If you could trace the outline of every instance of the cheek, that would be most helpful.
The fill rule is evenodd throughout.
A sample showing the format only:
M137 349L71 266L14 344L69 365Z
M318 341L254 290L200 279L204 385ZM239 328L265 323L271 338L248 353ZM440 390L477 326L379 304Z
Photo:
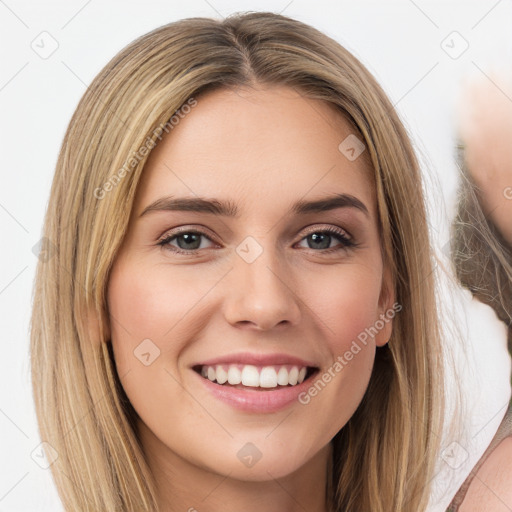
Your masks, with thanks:
M315 286L310 285L306 294L309 301L308 305L315 313L323 330L322 337L325 341L325 348L329 355L330 364L321 370L309 389L301 398L301 403L307 406L311 415L317 418L319 432L327 433L327 437L333 436L345 425L359 405L366 391L373 369L375 353L375 343L370 334L379 317L379 300L381 289L381 278L379 262L375 261L375 265L352 265L342 269L338 269L330 276L320 274L314 279ZM333 410L337 411L336 415L325 414Z
M187 316L199 302L205 291L200 290L177 273L171 278L163 279L158 267L149 271L126 264L119 264L113 268L108 287L108 301L112 334L112 341L118 365L122 365L125 370L131 368L134 362L133 353L144 340L151 340L163 353L169 354L170 349L175 353L182 349L178 334L183 324L187 323ZM174 340L170 344L167 340Z
M162 279L158 267L150 271L125 262L116 264L112 271L108 286L108 300L113 349L116 368L124 389L132 405L140 416L148 419L148 423L171 425L176 420L171 413L171 404L182 411L186 411L188 406L183 398L182 388L176 379L176 363L187 341L184 334L188 313L198 301L199 291L189 287L177 275L175 279ZM173 294L173 289L179 291Z
M320 324L324 330L324 337L327 341L331 352L335 355L344 352L353 340L375 323L379 314L379 299L381 291L381 276L378 263L372 267L365 265L356 265L328 274L315 276L314 285L309 284L305 293L309 306L321 320Z

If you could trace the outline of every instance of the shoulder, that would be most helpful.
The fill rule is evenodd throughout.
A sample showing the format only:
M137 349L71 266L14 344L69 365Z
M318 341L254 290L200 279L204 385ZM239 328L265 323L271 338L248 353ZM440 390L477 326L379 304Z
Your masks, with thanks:
M512 509L512 437L507 437L494 449L485 462L479 469L476 475L472 480L464 500L459 509L460 512L480 512L484 510L487 512L510 512Z

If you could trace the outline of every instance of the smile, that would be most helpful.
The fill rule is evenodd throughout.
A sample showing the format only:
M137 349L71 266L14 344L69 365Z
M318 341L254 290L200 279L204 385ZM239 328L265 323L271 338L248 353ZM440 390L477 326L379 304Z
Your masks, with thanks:
M195 364L191 368L196 376L198 387L223 404L240 411L261 414L276 412L299 403L298 398L300 394L309 388L310 382L320 370L316 363L287 354L276 354L268 355L244 353L224 356Z
M315 370L306 366L284 365L262 366L235 364L223 365L219 364L214 366L204 365L196 369L204 378L221 385L237 386L239 389L245 387L269 389L274 389L287 386L295 386L302 383L308 374L308 370L311 372Z

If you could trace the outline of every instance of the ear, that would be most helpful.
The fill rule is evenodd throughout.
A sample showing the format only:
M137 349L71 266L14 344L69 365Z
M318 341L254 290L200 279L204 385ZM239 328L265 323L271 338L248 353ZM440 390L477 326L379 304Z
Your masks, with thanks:
M395 303L395 293L394 284L391 271L388 265L383 267L383 275L378 306L378 317L375 322L375 327L378 331L375 337L376 346L383 347L389 342L392 333L393 321L394 316L402 309L401 305Z

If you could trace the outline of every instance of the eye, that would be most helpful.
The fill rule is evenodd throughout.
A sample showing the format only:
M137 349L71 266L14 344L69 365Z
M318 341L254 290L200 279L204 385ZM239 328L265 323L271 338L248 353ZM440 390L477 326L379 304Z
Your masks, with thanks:
M212 242L212 241L205 233L194 230L184 230L167 236L158 242L158 245L163 246L164 248L173 252L185 254L191 254L199 249L203 249L205 248L202 244L201 238L204 238ZM177 247L171 243L175 241L177 243Z
M314 252L330 253L357 246L357 243L348 236L341 228L330 227L325 229L318 229L310 231L301 241L306 240L308 244L308 249L319 250ZM202 243L203 238L214 244L211 238L201 231L185 229L166 235L157 244L174 253L189 255L197 254L200 249L204 249L212 247L212 245L205 247ZM338 246L331 247L332 240L338 240Z
M306 240L310 249L319 249L323 252L327 252L329 253L335 251L343 250L357 245L343 230L333 227L328 227L330 228L312 231L300 241ZM331 243L334 239L339 241L339 247L332 247Z

